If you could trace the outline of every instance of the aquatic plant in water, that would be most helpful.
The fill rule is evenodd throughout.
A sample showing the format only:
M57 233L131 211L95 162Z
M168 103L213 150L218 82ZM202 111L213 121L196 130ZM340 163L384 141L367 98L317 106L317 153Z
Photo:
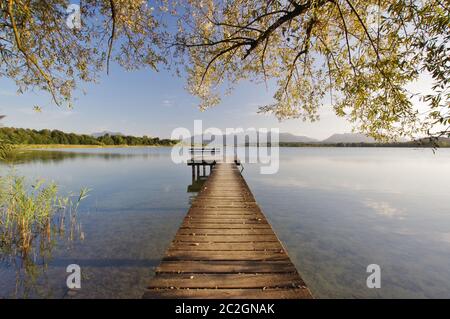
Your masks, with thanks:
M6 143L1 140L0 141L0 161L10 162L11 161L15 158L16 152L17 152L15 146L12 145L8 143Z
M5 177L0 177L0 257L1 261L13 266L16 271L16 295L25 296L45 269L57 240L63 240L72 241L77 238L84 239L84 234L81 228L81 223L77 223L77 213L80 202L88 195L88 189L82 189L78 196L58 196L58 186L54 183L46 183L42 180L37 181L34 185L28 186L24 177L19 177L13 173Z

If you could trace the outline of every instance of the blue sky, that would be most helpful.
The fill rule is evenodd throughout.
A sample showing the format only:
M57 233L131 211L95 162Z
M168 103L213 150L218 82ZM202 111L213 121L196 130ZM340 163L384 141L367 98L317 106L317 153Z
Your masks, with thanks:
M176 77L167 71L155 72L149 69L130 72L126 71L119 66L113 65L109 75L103 74L98 84L83 84L86 94L78 94L72 110L54 105L46 92L30 91L21 95L16 94L17 89L13 81L0 77L0 114L8 115L1 123L8 126L40 129L47 128L79 133L91 133L105 130L121 132L125 134L169 137L174 128L183 126L193 131L193 120L202 119L205 127L216 127L223 129L228 127L237 128L265 127L270 128L278 127L281 131L318 138L325 138L334 133L350 132L351 127L346 121L337 118L329 107L325 106L321 113L322 121L311 124L298 119L281 122L271 115L257 114L258 106L272 102L273 88L248 82L242 82L231 95L224 97L220 105L203 112L198 109L198 100L185 91L185 79ZM43 110L40 114L32 110L34 105L40 105Z
M303 122L300 118L280 122L271 114L257 114L258 107L273 102L272 96L276 88L269 84L268 88L263 84L257 84L249 82L241 82L229 96L224 96L220 105L202 112L198 108L198 100L185 91L185 79L177 77L164 70L158 72L148 69L130 72L113 63L109 74L103 73L98 83L82 84L86 94L77 94L73 109L59 107L52 103L50 95L39 91L29 91L18 96L16 84L8 78L0 78L0 114L8 116L0 123L6 126L41 129L45 128L62 130L68 132L91 134L92 132L110 131L139 136L143 135L165 137L170 137L172 130L178 127L184 127L193 132L194 120L203 120L203 128L214 127L224 130L228 128L279 128L281 132L286 132L320 139L324 139L335 133L346 133L351 131L352 126L344 119L337 117L325 99L325 104L320 111L321 120L315 123ZM431 93L432 80L430 75L424 74L415 82L408 85L408 89L413 92ZM417 100L412 101L419 110L427 109L424 103ZM33 105L39 105L42 109L41 113L33 112Z

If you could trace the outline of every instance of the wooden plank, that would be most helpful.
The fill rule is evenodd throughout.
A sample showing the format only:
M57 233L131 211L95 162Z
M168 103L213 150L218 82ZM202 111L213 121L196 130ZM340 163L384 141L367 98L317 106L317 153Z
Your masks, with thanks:
M196 213L194 214L186 215L185 220L191 219L193 221L204 221L217 222L219 223L224 221L222 220L228 220L232 221L235 220L239 220L243 222L248 221L254 221L263 222L269 224L269 223L262 214L256 213L255 213L251 215L230 215L206 214L202 214Z
M268 223L266 219L265 219L263 215L246 215L244 216L240 215L236 215L230 216L230 215L218 217L217 215L208 215L202 214L204 215L197 214L199 215L191 214L186 216L185 221L189 221L194 222L194 221L201 222L219 222L223 223L234 222L243 222L264 223Z
M197 201L199 202L194 201L192 204L192 207L199 208L213 208L228 209L237 209L244 208L242 209L252 208L256 207L257 204L254 202L250 202L242 200L243 201L223 200L212 200L204 199L201 201Z
M244 218L236 216L235 217L231 216L227 218L219 218L207 216L200 217L196 216L188 216L182 221L189 223L203 223L226 224L258 224L263 225L261 224L269 225L267 221L263 217L255 216L257 217Z
M251 206L239 204L220 204L214 203L216 204L208 205L198 205L192 204L192 207L195 208L209 209L212 210L212 209L217 210L227 210L231 209L244 210L248 210L253 209Z
M176 242L171 244L171 249L178 250L182 250L213 251L240 251L245 250L249 251L258 250L279 250L283 249L282 245L277 241L272 242L259 242L237 243L230 243L198 242L184 243Z
M246 225L255 226L257 225L270 227L266 220L259 218L251 218L247 219L241 218L235 218L221 219L205 217L206 218L194 218L187 218L183 221L183 225L186 224L194 224L198 226L210 224L215 225ZM205 228L209 228L206 225Z
M161 274L154 277L154 278L146 288L217 288L219 287L223 289L232 288L276 288L300 288L304 286L304 283L297 274L286 273L282 274L198 274L194 275L186 274Z
M216 191L208 190L208 192L203 192L202 195L196 197L195 199L196 201L200 201L204 199L209 200L229 200L246 201L243 199L248 198L252 198L254 197L248 194L243 194L238 192L230 194L224 194L220 191ZM220 193L220 196L215 194Z
M183 235L177 234L173 241L180 242L226 242L230 243L235 242L278 242L277 238L274 234L262 235L242 235L238 236L232 235L223 235L211 236L199 235L195 236L187 235Z
M192 229L194 232L199 229L206 229L204 228L211 229L271 229L269 225L267 224L245 223L192 223L186 222L181 225L180 229Z
M194 202L195 204L200 205L204 205L211 204L214 206L223 204L228 205L233 204L231 203L236 203L248 205L252 205L254 201L250 200L249 199L242 196L236 197L214 197L209 195L208 193L197 198Z
M254 206L249 208L237 208L231 207L227 208L223 208L205 207L207 208L199 207L193 207L191 206L189 213L197 212L201 213L205 213L205 212L209 213L220 214L240 214L244 215L246 214L261 213L261 211L259 207L258 206Z
M188 215L188 216L192 216L201 217L201 216L213 218L234 218L238 217L245 218L250 218L258 216L259 218L260 216L264 217L260 212L256 211L241 212L225 211L214 211L206 210L204 211L190 211Z
M257 260L261 261L272 260L289 260L287 255L284 250L276 251L270 251L272 250L264 251L204 251L200 250L196 251L185 251L179 250L169 249L163 259L164 260Z
M281 261L267 261L263 263L258 261L238 261L234 260L232 261L163 261L154 271L158 273L166 272L171 273L171 272L178 273L293 273L297 271L291 262Z
M249 218L220 218L222 219L206 217L187 216L184 220L184 222L191 223L196 223L200 224L202 223L206 224L210 223L219 224L263 224L268 225L267 221L261 217Z
M312 298L311 294L307 288L280 288L276 289L163 289L147 290L142 298L151 299L230 299L308 299Z
M198 197L194 199L198 201L205 199L208 200L230 200L234 199L241 200L245 198L248 199L255 199L252 193L248 191L243 190L243 184L234 184L229 186L238 189L235 192L225 191L223 189L219 189L209 188L203 192L199 193ZM217 182L223 183L223 181L219 181Z
M192 235L196 236L199 235L206 234L210 236L219 235L252 235L273 234L272 229L217 229L199 228L192 230L188 229L180 228L178 232L179 235Z

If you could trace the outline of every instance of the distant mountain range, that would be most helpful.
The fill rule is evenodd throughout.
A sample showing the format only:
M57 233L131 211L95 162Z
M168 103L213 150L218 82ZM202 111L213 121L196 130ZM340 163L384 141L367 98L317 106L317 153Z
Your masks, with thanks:
M313 138L305 136L296 135L289 133L279 133L279 143L295 143L318 144L326 144L349 143L376 143L375 139L359 133L354 133L334 134L324 140L320 140ZM222 140L221 137L216 136L215 141L221 144ZM246 133L239 133L237 137L241 137ZM183 140L188 143L190 142L190 139ZM405 142L408 140L402 140L399 142ZM198 138L199 141L202 138Z
M298 143L307 143L330 144L335 144L342 143L346 144L357 143L377 143L377 141L373 138L360 133L352 133L334 134L327 138L323 140L318 140L311 138L303 136L299 136L293 135L289 133L280 133L280 142L285 143L297 142ZM409 140L403 138L398 140L398 142L408 142Z
M323 145L340 144L336 146L347 145L352 146L359 144L376 145L385 146L394 145L404 146L413 143L412 147L420 144L429 145L430 141L428 138L420 139L415 142L402 138L396 143L379 143L373 138L360 133L352 133L334 134L327 138L322 140L299 135L295 135L290 133L283 132L279 134L279 143L289 143L285 146L293 146L305 144L305 146L314 144L318 145L325 144ZM90 135L96 138L103 136L107 134L111 136L124 136L124 133L108 131L105 131L93 133ZM439 139L434 141L443 147L450 147L450 138L440 137ZM249 132L242 132L237 134L238 136L238 144L243 144L243 138L245 134L249 134ZM214 145L222 145L222 138L220 135L215 137ZM191 138L182 140L185 144L190 144ZM196 142L201 140L201 136L195 136ZM209 142L205 139L205 143Z
M92 133L91 136L95 137L96 138L101 137L108 134L110 136L122 136L123 134L119 132L103 131L101 132Z
M319 140L305 136L302 136L294 135L290 133L280 133L279 136L279 140L280 142L289 143L315 143L319 142Z
M328 138L321 141L321 143L329 144L342 143L376 143L375 139L359 133L345 133L343 134L334 134L329 137Z
M345 143L375 143L376 141L372 138L359 133L354 133L334 134L327 138L328 139L320 140L316 139L305 136L296 135L289 133L279 133L279 141L283 143L322 143L326 144ZM92 133L91 135L96 138L106 135L115 136L123 136L123 134L119 132L114 132L104 130L106 131ZM242 137L245 133L237 133L238 137ZM222 142L221 138L216 136L216 141ZM186 139L185 142L190 142L190 139Z
M280 133L279 136L279 140L280 142L291 143L315 143L320 142L316 139L310 137L294 135L290 133ZM241 143L243 138L245 134L250 134L250 132L242 132L236 134L238 138L238 143ZM214 142L216 144L222 144L222 135L215 135ZM195 137L194 135L194 141L200 141L201 137L196 135ZM191 142L191 138L184 139L185 144L186 143L190 143ZM205 135L204 140L206 142L208 142L207 138ZM229 135L233 137L234 134ZM210 136L208 134L208 140ZM231 141L233 140L232 138Z

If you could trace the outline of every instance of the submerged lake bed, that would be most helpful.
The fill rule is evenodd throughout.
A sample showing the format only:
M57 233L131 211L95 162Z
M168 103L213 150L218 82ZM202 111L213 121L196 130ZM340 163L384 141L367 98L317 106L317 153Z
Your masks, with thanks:
M258 164L244 164L243 174L261 207L279 237L285 245L293 262L316 298L450 298L450 201L448 181L450 174L450 149L438 149L435 153L430 149L390 148L280 148L279 173L261 176ZM30 182L38 178L57 181L62 193L76 192L83 187L91 189L90 196L81 203L79 216L85 235L84 240L58 244L47 262L47 267L30 291L30 297L67 298L139 298L178 228L190 205L190 199L196 193L187 193L191 180L191 170L184 164L175 165L170 158L171 148L79 149L39 151L14 164L16 173L27 177ZM0 264L0 297L15 297L15 269L3 260ZM82 289L72 294L66 287L66 267L70 264L79 264L82 271ZM366 285L368 264L378 264L381 269L381 289L369 289ZM5 175L11 169L2 164L0 174Z

